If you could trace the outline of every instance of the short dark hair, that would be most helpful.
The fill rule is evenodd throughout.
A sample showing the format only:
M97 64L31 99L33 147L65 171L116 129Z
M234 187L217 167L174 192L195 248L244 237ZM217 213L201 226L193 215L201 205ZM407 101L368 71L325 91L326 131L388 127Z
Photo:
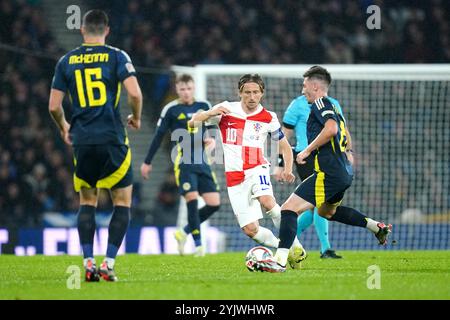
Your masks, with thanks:
M330 85L332 80L331 77L330 73L324 68L320 66L312 66L311 68L306 71L303 75L304 78L308 77L310 79L314 79L318 80L323 81L329 86Z
M238 85L239 92L241 92L243 87L246 83L252 82L258 84L262 92L264 93L265 86L264 82L262 78L259 74L244 74L240 79Z
M102 35L105 31L108 26L109 22L109 19L107 15L104 11L96 9L87 12L83 17L83 21L82 23L86 33L94 35Z
M192 76L188 74L181 74L176 77L175 82L177 84L181 82L186 83L190 82L190 81L194 82L194 80Z

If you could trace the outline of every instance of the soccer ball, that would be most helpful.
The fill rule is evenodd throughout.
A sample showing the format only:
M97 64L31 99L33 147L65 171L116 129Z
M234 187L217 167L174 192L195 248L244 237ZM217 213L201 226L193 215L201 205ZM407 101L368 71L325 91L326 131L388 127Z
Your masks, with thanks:
M245 260L247 269L252 272L257 271L257 266L258 262L266 260L271 259L273 258L273 254L271 250L265 247L261 246L257 246L249 250L246 256Z

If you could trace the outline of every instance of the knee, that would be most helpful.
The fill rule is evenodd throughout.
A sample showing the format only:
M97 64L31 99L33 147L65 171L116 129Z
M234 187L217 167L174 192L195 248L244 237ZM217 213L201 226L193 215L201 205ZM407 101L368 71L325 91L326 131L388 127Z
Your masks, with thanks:
M247 225L242 228L243 231L248 237L252 238L256 235L259 230L259 226L253 223Z
M329 220L332 218L336 211L336 209L335 208L331 209L328 209L328 210L322 207L318 210L318 214L322 217Z
M90 206L97 207L97 201L98 203L97 199L88 199L84 198L86 199L81 199L80 201L80 205L85 205Z
M198 198L198 193L196 192L190 192L184 195L186 202L191 202L189 201L197 200Z
M116 189L111 191L113 205L116 206L127 207L131 207L132 197L132 186Z
M97 190L95 189L88 189L82 188L80 191L79 196L80 194L80 205L85 205L90 206L97 207L98 199L97 194Z
M259 200L260 203L266 211L268 211L272 209L276 204L275 200L272 197L268 196L267 197L263 196L264 197L260 197Z
M113 202L114 207L131 207L131 199L115 199Z
M217 210L219 209L221 205L220 198L218 198L216 199L206 201L205 199L206 206L207 204L208 206L216 208Z
M288 202L285 202L281 207L282 212L284 210L293 211L298 215L299 213L297 209L298 208L296 208Z

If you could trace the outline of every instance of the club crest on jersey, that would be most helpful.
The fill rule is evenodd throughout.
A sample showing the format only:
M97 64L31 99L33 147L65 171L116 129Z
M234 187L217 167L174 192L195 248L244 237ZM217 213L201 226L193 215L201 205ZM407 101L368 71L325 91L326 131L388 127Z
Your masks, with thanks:
M184 191L187 191L191 189L191 187L190 183L187 182L183 184L182 187Z
M260 129L261 131L262 125L259 123L254 123L253 126L254 130L258 133L259 133Z

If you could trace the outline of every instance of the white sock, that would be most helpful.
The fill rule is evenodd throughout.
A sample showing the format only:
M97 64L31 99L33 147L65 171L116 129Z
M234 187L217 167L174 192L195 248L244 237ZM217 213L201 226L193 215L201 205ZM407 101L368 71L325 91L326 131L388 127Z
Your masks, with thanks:
M96 264L95 259L91 257L90 257L83 259L83 266L86 267L88 261L91 260L94 265Z
M106 263L108 267L108 268L112 269L114 268L115 260L116 259L106 257L104 260L105 262L106 260Z
M268 229L263 227L259 226L259 229L255 236L251 238L261 244L270 247L276 248L278 247L279 239L275 237L271 230Z
M278 248L274 257L274 258L276 262L283 266L286 266L289 253L289 249L283 248Z
M281 208L278 204L274 204L276 205L270 210L265 213L270 216L276 228L278 229L280 228L281 218Z
M379 231L379 227L376 225L380 222L370 219L371 218L366 218L367 222L367 224L366 228L370 230L374 233L377 233Z

